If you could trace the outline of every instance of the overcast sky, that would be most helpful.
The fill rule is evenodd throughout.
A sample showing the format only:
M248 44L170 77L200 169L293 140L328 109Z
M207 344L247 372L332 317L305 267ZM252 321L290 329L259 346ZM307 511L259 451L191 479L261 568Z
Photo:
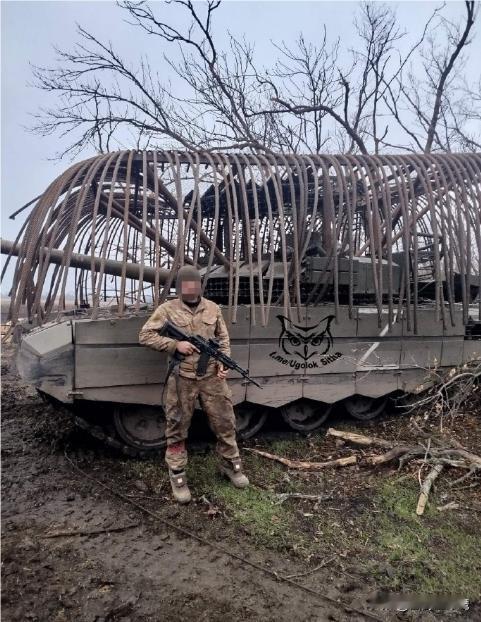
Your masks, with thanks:
M125 13L112 2L91 1L27 2L2 0L1 5L1 142L1 173L2 237L13 239L22 223L21 216L12 221L7 216L42 191L69 163L68 159L60 162L50 160L63 146L57 137L40 137L30 133L25 129L31 122L30 114L54 102L48 95L27 85L32 78L29 63L52 67L55 63L54 45L68 50L78 38L75 31L77 22L102 39L110 39L121 55L134 61L142 54L148 55L153 66L157 56L160 70L165 66L160 42L125 23ZM247 38L255 43L258 57L269 65L276 54L270 40L292 42L301 31L306 40L317 41L322 25L326 24L328 35L333 41L339 36L343 44L354 41L353 16L359 6L357 2L239 1L225 1L215 15L215 34L221 41L229 29L237 37L245 33ZM433 9L442 3L418 2L391 3L397 8L400 25L409 32L410 40L416 40ZM473 45L478 51L470 51L471 61L467 69L468 73L474 80L479 73L479 63L473 60L481 51L478 25ZM449 2L445 14L454 19L464 16L464 2ZM168 12L173 9L165 6L164 11ZM88 157L86 152L79 157Z

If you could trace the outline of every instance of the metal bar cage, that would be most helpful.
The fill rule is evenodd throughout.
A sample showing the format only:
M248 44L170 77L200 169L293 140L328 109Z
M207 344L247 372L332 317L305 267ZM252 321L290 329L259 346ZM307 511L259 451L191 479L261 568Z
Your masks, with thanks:
M119 317L146 304L158 305L171 294L177 269L188 262L202 271L204 294L229 307L229 320L235 323L239 305L252 304L251 322L266 325L273 307L282 307L286 317L301 306L331 302L338 314L340 305L347 305L350 315L358 304L370 304L376 308L379 320L387 308L390 325L402 307L415 332L418 305L430 300L437 319L445 325L454 321L454 304L462 303L464 322L468 321L469 307L481 289L480 253L481 154L337 155L295 155L130 150L99 155L75 164L54 180L38 199L9 253L4 271L13 255L17 255L9 319L16 323L22 305L26 305L29 319L39 323L62 315L68 294L95 319L109 303ZM359 287L360 265L368 276L369 287Z

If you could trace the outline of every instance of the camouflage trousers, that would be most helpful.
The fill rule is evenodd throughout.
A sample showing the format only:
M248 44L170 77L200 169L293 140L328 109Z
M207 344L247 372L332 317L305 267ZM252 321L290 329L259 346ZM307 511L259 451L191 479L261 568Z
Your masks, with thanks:
M199 399L202 409L207 415L210 426L217 439L217 453L228 461L239 457L239 452L236 441L235 418L231 398L231 393L226 381L214 376L197 379L188 378L173 374L168 379L164 401L166 416L166 430L167 446L165 457L167 465L174 470L183 470L187 463L187 452L185 444L193 413L196 399Z

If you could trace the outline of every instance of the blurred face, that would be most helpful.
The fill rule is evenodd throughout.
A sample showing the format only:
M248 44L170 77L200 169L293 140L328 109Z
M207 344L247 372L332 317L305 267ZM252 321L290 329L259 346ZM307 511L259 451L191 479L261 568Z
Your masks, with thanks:
M191 303L195 303L199 300L201 292L201 283L197 281L183 281L181 285L181 296L183 301Z

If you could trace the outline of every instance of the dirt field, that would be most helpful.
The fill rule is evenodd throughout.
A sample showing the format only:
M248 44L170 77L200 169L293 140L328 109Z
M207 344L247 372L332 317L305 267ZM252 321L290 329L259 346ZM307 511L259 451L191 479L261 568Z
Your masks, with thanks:
M417 468L400 472L393 468L371 469L355 466L312 474L301 474L244 451L245 465L253 485L248 491L235 491L216 474L215 455L203 446L193 451L188 470L195 500L189 507L177 507L171 500L162 456L142 461L119 456L74 427L69 418L43 403L33 390L21 384L12 365L12 348L6 345L2 356L2 445L3 453L2 504L2 621L164 621L177 620L350 621L370 619L286 582L185 535L131 504L136 502L165 520L281 576L301 575L293 580L329 598L371 613L380 620L480 620L481 551L481 477L476 477L453 489L447 483L463 473L453 469L441 479L424 517L416 518L414 512L418 491ZM401 612L377 608L372 602L377 590L459 595L471 598L469 611ZM249 443L279 455L314 460L351 454L354 450L320 434L307 439L286 434ZM407 417L387 413L375 424L356 425L341 415L330 425L391 438L413 439L415 435ZM481 424L475 412L444 424L469 449L480 450ZM283 500L282 493L320 495L320 501L293 497ZM461 506L453 511L438 511L436 507L456 500ZM124 495L122 500L87 476Z

